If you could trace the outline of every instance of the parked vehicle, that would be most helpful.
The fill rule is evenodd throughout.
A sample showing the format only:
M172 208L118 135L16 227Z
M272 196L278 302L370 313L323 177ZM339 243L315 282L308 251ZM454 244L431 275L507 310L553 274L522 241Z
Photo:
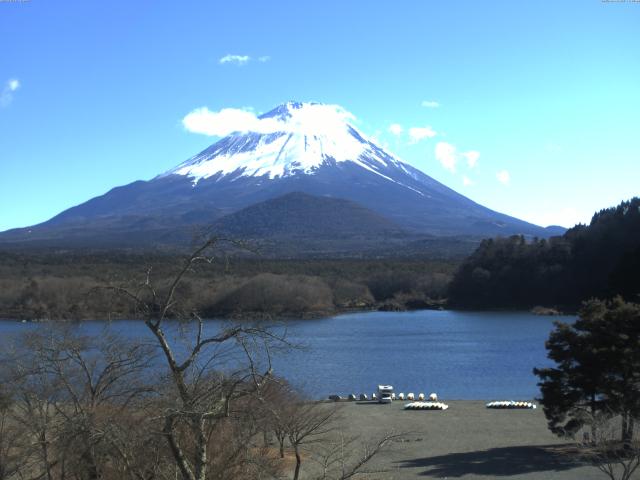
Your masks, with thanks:
M389 385L378 385L378 399L379 403L385 403L383 404L392 403L394 394L393 386Z

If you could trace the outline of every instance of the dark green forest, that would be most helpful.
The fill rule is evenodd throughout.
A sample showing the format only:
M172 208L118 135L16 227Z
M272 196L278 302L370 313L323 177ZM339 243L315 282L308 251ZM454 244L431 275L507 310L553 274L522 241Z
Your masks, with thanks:
M521 236L484 240L474 253L465 260L454 276L448 290L449 305L462 308L501 308L528 309L539 305L557 308L564 311L575 311L583 301L592 298L611 298L617 294L630 301L638 301L640 292L640 198L634 198L615 207L602 210L594 215L589 225L577 225L560 237L528 240Z

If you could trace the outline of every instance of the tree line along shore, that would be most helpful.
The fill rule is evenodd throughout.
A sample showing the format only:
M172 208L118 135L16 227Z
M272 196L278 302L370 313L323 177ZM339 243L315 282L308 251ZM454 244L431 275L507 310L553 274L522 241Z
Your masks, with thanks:
M257 318L266 317L286 317L311 318L358 310L399 310L423 308L440 308L443 304L447 287L457 266L455 261L400 259L370 260L283 260L238 258L230 259L220 258L210 264L198 265L181 284L179 294L186 307L206 317ZM1 253L0 258L0 318L70 320L133 318L134 313L128 304L114 299L98 287L111 286L132 286L149 275L163 288L167 286L181 260L180 256L112 253L89 254L75 253L68 254L50 253L31 254Z
M635 198L596 213L589 225L578 225L561 236L548 239L533 239L517 236L484 240L469 257L429 258L428 250L419 256L391 258L281 259L242 256L218 257L212 262L194 269L182 283L180 294L186 306L206 317L231 317L240 318L283 317L312 318L356 310L398 310L434 308L533 310L540 313L577 312L582 302L591 298L613 298L618 295L629 301L640 299L640 199ZM174 274L183 256L166 253L85 252L76 251L17 252L0 252L0 318L70 320L118 318L133 318L127 305L107 297L96 286L131 286L149 274L162 288Z

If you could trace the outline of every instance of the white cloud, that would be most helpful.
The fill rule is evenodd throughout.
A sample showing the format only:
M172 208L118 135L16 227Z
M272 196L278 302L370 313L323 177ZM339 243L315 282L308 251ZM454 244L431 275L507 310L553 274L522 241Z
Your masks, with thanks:
M437 108L440 106L439 102L430 100L424 100L426 101L422 101L421 105L424 107L429 108Z
M302 109L296 110L294 116L285 122L275 118L260 118L248 109L225 108L218 111L212 111L205 107L197 108L186 115L182 121L184 128L189 132L222 137L235 132L250 132L263 133L283 132L300 133L310 135L328 135L334 138L349 134L344 127L344 122L351 122L356 120L355 116L338 105L311 104Z
M469 168L473 169L476 165L480 156L480 152L473 150L462 152L458 152L457 147L446 142L437 142L435 149L435 155L437 160L448 170L455 173L457 163L464 158ZM466 175L463 179L464 186L474 184Z
M463 176L463 185L466 186L470 186L474 184L474 182L466 176Z
M15 79L10 79L6 81L4 86L0 94L0 107L6 107L12 102L13 98L13 93L19 89L21 85L19 80L14 78Z
M244 65L250 61L251 57L246 55L235 55L229 54L219 59L220 64L232 63L240 66Z
M450 171L455 173L457 158L458 157L455 146L445 142L438 142L435 147L435 156L437 160L441 163L443 167Z
M467 160L467 164L470 168L474 168L477 164L477 162L481 154L477 151L475 151L471 150L473 151L463 152L462 154L466 159Z
M202 107L194 110L185 116L182 121L184 128L188 131L209 136L218 136L222 137L238 131L253 131L261 133L271 133L280 129L280 123L275 119L259 119L254 113L245 110L230 108L226 108L217 112L211 111L206 107Z
M411 139L412 143L416 143L425 138L433 138L438 134L429 126L425 127L413 127L409 129L409 135Z
M509 184L510 182L510 175L508 171L506 170L502 170L498 172L497 171L496 177L499 182L505 185Z
M238 66L243 66L252 61L257 61L261 63L265 63L271 60L271 58L269 55L265 55L255 58L248 55L235 55L229 54L220 58L219 61L220 64L234 64Z
M394 123L389 126L388 131L393 134L393 135L398 136L403 132L403 128L400 124Z
M344 128L344 122L355 122L356 118L353 114L342 107L338 105L324 104L310 104L299 110L297 110L291 120L287 121L285 128L286 131L300 133L308 135L328 135L334 138L341 137L346 131Z

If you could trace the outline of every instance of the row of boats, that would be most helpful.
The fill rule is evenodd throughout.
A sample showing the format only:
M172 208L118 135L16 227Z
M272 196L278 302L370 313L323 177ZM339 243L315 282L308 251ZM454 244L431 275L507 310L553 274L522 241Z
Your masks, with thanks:
M366 394L360 394L358 398L355 394L350 394L346 399L350 401L360 400L361 401L372 401L385 404L390 403L395 400L407 400L412 401L416 400L421 401L425 401L427 398L424 393L419 393L417 396L411 392L406 394L402 393L395 394L393 386L387 385L379 385L376 392L372 393L370 397ZM432 402L437 402L438 398L436 393L432 393L428 396L428 400ZM328 399L335 401L341 401L345 399L338 395L331 395Z
M492 409L536 409L536 405L531 402L521 401L495 401L487 403L485 407ZM448 409L448 405L441 402L423 402L419 401L406 404L403 409L412 410L444 410Z
M446 410L450 407L448 405L442 402L424 402L418 401L416 402L412 402L405 405L404 408L406 410Z
M390 403L394 400L407 400L411 401L415 400L424 401L425 399L425 393L419 393L417 397L411 392L406 394L402 393L395 394L393 386L389 385L379 385L377 398L380 403ZM436 393L432 393L428 397L430 402L437 402L438 398ZM374 393L371 397L375 397Z
M406 394L402 393L395 394L393 385L378 385L378 389L370 397L365 394L360 394L359 399L362 401L371 401L386 404L391 403L395 400L407 400L411 402L403 407L408 410L444 410L448 409L448 405L438 401L438 397L436 393L431 393L427 398L424 393L419 393L417 396L411 392ZM536 409L536 405L531 402L510 400L508 401L493 401L486 404L486 408L495 409ZM343 398L337 395L333 395L328 398L335 401L343 400ZM348 395L348 400L353 401L358 399L355 394Z
M492 409L536 409L536 405L531 402L523 401L516 401L511 400L507 401L495 401L487 403L485 407Z

